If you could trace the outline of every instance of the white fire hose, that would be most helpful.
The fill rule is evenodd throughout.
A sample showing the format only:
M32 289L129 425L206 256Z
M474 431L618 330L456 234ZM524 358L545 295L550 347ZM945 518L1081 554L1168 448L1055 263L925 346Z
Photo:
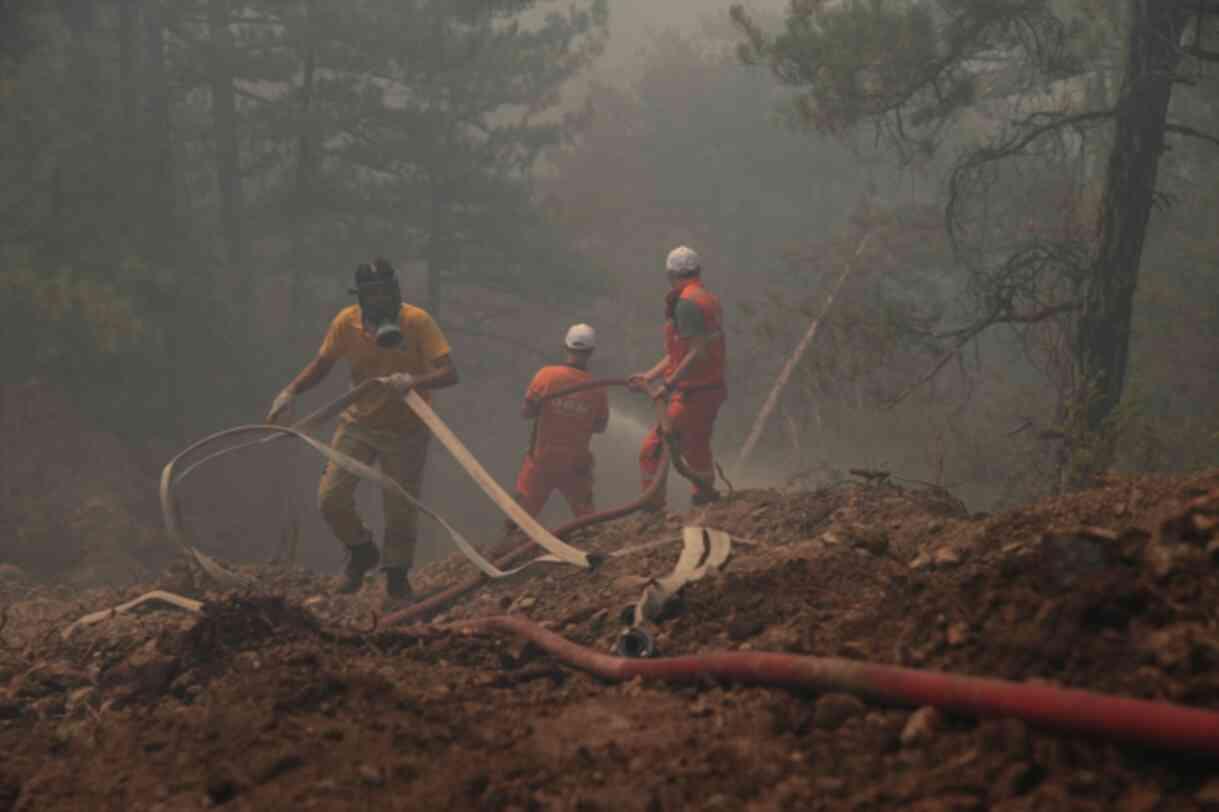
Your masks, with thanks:
M251 578L226 568L191 544L178 505L174 488L188 475L204 463L229 453L285 437L294 437L304 442L331 462L359 477L394 491L443 527L458 548L478 569L491 578L502 578L515 574L539 561L560 562L587 569L594 565L588 554L562 542L526 513L520 506L488 473L428 404L413 391L406 395L405 402L500 509L514 520L529 537L550 554L509 570L501 570L488 560L446 520L406 491L400 484L376 468L361 462L308 435L304 430L335 415L372 386L388 385L383 378L367 381L291 427L261 424L236 427L207 436L176 455L163 469L160 486L160 498L164 523L171 540L178 545L190 561L221 585L230 587L250 584ZM218 441L248 434L262 434L271 436L223 449L203 457L175 476L175 470L182 460L199 449Z

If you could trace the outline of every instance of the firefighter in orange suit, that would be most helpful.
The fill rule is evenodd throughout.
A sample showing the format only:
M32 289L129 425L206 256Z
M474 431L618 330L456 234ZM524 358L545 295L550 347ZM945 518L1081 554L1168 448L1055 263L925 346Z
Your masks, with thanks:
M547 396L592 379L586 367L595 347L595 330L587 324L576 324L569 329L564 340L565 363L544 367L536 373L527 390L521 413L524 418L534 420L530 446L517 477L516 492L518 501L531 516L539 515L552 491L557 490L563 495L574 515L581 516L594 511L594 458L589 446L592 435L606 431L609 417L608 397L604 388L587 390L555 398Z
M638 391L648 391L652 382L662 379L662 385L652 390L656 395L667 399L666 413L670 432L687 466L704 484L696 485L692 500L696 507L720 498L714 487L716 474L711 447L711 441L715 419L726 397L725 378L726 346L720 300L704 286L701 275L701 262L697 254L687 246L678 246L666 258L666 270L671 288L665 298L664 355L650 370L631 376L631 386ZM646 436L639 456L643 488L647 489L657 475L663 438L657 428ZM652 507L663 510L666 490L662 486Z

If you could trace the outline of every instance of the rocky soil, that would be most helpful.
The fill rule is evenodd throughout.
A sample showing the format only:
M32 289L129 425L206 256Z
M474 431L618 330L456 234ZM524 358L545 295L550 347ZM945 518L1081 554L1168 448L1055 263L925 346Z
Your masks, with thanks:
M49 585L9 566L0 571L0 810L385 809L482 809L1005 810L1219 810L1219 765L1207 759L1049 733L1014 720L957 718L925 708L881 707L849 696L713 683L675 687L641 681L610 685L564 666L518 639L385 628L379 582L350 598L330 595L336 579L285 566L250 568L258 586L240 594L210 594L179 564L158 579L120 591ZM614 559L592 574L552 566L489 585L436 619L439 623L498 613L520 613L596 650L609 651L646 580L673 568L683 522L722 529L737 540L725 571L691 585L654 632L662 655L739 649L795 652L1062 685L1219 709L1219 472L1189 477L1114 479L1101 488L991 516L969 516L951 495L935 489L859 481L813 492L745 491L694 515L630 518L579 533L572 543L606 552L669 538L673 542ZM63 634L72 620L157 587L206 601L201 614L153 606ZM416 589L424 595L473 572L467 562L452 557L415 574Z

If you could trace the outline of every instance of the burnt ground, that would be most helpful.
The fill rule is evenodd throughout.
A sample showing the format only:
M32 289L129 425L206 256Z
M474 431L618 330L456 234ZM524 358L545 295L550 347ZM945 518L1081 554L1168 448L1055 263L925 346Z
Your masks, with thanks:
M851 697L732 685L608 684L561 665L536 648L513 639L381 628L379 584L349 599L327 594L336 580L287 567L260 568L257 588L242 594L201 594L184 568L122 592L49 586L0 569L0 810L383 809L703 809L1116 810L1138 812L1219 808L1219 763L1052 733L1012 720L979 720L865 703ZM603 652L611 647L645 579L672 569L683 520L725 530L739 540L724 572L694 584L656 632L662 655L738 649L805 653L1057 684L1218 709L1219 472L1190 477L1115 479L1094 490L991 516L968 516L951 496L935 490L858 483L807 493L745 491L697 516L625 519L576 536L574 544L603 552L669 538L673 543L611 561L593 574L552 567L485 587L438 620L517 612ZM158 587L206 599L202 615L161 608L122 616L61 636L71 620ZM417 573L416 588L427 593L473 571L455 557Z

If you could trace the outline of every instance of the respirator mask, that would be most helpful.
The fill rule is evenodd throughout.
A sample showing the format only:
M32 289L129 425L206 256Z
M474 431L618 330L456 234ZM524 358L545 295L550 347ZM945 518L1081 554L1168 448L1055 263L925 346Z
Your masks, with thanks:
M396 271L387 261L379 260L371 264L361 264L356 268L354 277L355 287L349 291L357 296L365 328L374 336L377 346L383 348L396 348L401 346L403 338L399 323L402 298Z

